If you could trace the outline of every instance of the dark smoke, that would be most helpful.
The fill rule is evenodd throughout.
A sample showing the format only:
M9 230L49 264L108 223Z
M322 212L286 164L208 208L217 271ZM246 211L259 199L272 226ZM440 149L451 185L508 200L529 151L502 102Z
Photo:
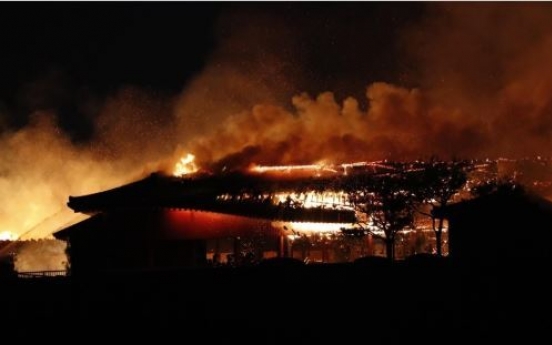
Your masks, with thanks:
M269 100L242 112L228 112L221 124L206 136L197 138L185 145L205 163L219 160L224 167L231 162L241 165L254 163L264 164L312 163L324 160L335 162L378 159L415 159L435 155L445 158L519 157L540 155L549 156L552 130L552 66L549 62L552 55L552 5L522 3L504 4L474 3L454 3L450 4L427 4L423 20L404 29L401 40L406 57L415 67L413 77L418 87L410 88L377 81L368 86L365 99L346 98L338 100L333 92L324 92L315 97L301 94L292 98L292 108L285 104L274 104ZM255 63L250 70L256 72L259 65ZM366 110L361 109L362 102L369 104ZM247 148L256 147L254 154ZM239 159L240 152L246 155Z

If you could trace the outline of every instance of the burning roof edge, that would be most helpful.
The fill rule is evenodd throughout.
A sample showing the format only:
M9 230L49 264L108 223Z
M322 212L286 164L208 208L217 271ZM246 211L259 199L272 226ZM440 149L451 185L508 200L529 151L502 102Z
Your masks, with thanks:
M80 196L70 196L67 205L76 212L91 214L102 212L135 209L142 210L163 208L174 209L183 209L214 212L280 221L287 221L337 223L353 223L355 219L354 211L325 207L303 208L286 205L277 205L260 200L240 201L222 201L216 199L220 194L239 191L243 189L262 191L264 187L269 190L284 186L290 188L303 183L312 181L303 179L294 181L287 180L282 183L261 176L254 176L239 174L235 174L218 177L178 178L156 174L152 174L146 178L115 188L92 194Z

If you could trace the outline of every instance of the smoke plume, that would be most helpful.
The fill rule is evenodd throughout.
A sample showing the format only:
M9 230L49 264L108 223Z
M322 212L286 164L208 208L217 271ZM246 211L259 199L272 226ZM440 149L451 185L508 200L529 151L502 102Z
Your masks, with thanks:
M349 97L337 99L334 92L323 92L315 96L301 93L291 98L291 104L274 104L269 99L239 112L225 108L221 101L219 111L226 111L219 125L212 128L208 135L198 137L187 143L186 148L195 153L204 165L214 162L217 169L242 167L251 164L276 164L355 161L378 159L417 159L435 155L445 158L519 157L541 155L549 156L552 135L552 66L548 62L552 56L552 7L548 4L454 4L428 4L422 20L403 29L401 42L405 57L415 66L412 78L418 86L410 88L385 82L375 82L368 85L364 99ZM254 65L247 69L249 78L262 77L263 73ZM215 82L213 87L227 89ZM361 103L367 103L366 109L362 111ZM245 89L244 96L251 94Z
M90 143L76 144L58 127L56 114L48 111L37 111L32 113L28 125L16 131L4 132L0 138L0 201L0 230L15 234L22 240L49 237L54 231L83 219L82 215L76 214L65 205L69 195L82 195L96 192L130 182L158 169L156 162L173 152L173 146L166 143L175 143L166 116L172 113L164 111L171 105L149 97L141 91L130 88L122 90L104 103L96 119L96 134Z
M295 5L283 5L278 11L260 6L237 5L226 11L219 21L217 46L204 69L188 81L180 94L164 96L132 86L121 87L105 99L81 104L86 110L94 129L89 140L76 142L59 125L59 117L50 98L65 99L67 93L55 91L57 77L42 87L30 88L22 100L28 106L28 125L13 129L0 113L0 232L9 231L25 239L47 237L54 231L77 220L66 204L69 195L81 195L116 187L157 170L171 172L174 163L186 152L194 153L199 165L216 171L246 167L252 164L331 163L385 159L416 159L435 155L446 158L549 156L552 142L552 29L552 5L536 3L450 3L444 4L426 3L420 16L386 36L394 42L373 41L380 24L359 20L371 5L348 5L346 14L337 4L316 18L316 11L306 5L299 11L287 11ZM383 49L396 43L400 57L390 67L372 56L390 56L395 48ZM361 78L364 87L357 87Z

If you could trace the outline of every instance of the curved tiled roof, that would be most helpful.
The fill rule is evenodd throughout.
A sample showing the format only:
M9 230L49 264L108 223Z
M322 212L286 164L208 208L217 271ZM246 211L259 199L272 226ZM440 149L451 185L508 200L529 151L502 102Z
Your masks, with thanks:
M191 178L176 178L157 174L153 174L143 179L120 187L101 192L77 197L70 195L68 205L73 211L91 214L101 212L117 210L164 208L199 210L274 220L314 222L330 222L351 223L355 221L354 212L331 207L317 208L303 208L282 204L278 205L258 199L227 201L219 200L217 197L223 194L249 193L258 194L268 194L283 190L288 191L320 189L331 184L330 180L314 179L280 179L276 180L270 177L239 174L232 174L221 176L203 176Z

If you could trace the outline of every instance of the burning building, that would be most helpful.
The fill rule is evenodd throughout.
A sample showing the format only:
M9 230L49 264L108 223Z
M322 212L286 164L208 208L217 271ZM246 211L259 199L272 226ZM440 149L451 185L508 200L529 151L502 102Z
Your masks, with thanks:
M273 257L294 257L324 262L337 261L336 255L327 245L327 240L355 222L355 213L344 192L332 188L332 182L339 176L344 176L345 171L314 166L258 167L243 171L228 172L216 175L204 172L186 173L191 160L177 165L173 176L156 173L136 182L98 193L69 198L68 206L76 212L87 214L90 218L55 233L56 238L67 241L71 271L134 269L149 269L194 267L212 264L231 264L242 265ZM349 170L359 168L351 165L340 167ZM306 243L305 237L318 239Z

